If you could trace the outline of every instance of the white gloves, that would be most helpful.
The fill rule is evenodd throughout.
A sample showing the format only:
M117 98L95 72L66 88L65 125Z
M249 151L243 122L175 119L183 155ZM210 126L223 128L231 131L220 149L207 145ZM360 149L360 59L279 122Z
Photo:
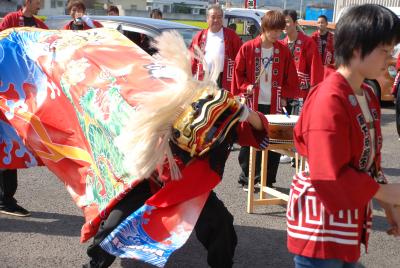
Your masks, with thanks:
M83 22L84 21L89 27L93 28L97 28L96 27L93 22L90 18L89 16L85 15L84 14L81 18Z

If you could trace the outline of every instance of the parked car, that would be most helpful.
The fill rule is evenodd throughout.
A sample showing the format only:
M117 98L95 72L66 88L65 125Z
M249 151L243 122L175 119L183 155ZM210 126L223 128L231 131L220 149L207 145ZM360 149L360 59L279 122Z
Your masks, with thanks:
M365 82L371 86L379 99L382 101L394 102L394 97L391 93L396 73L396 67L395 69L397 58L392 57L389 62L387 69L387 71L385 72L379 77L375 80L365 80Z
M122 16L90 16L90 18L100 22L104 27L118 30L143 49L150 54L154 54L155 50L149 46L150 42L157 36L166 31L174 30L181 34L187 46L191 43L193 36L201 29L197 27L170 21L138 17ZM61 29L71 20L71 16L49 16L45 22L50 29Z
M245 42L254 38L261 33L261 20L265 13L269 11L265 9L256 9L234 8L228 8L224 10L224 26L227 27L234 28L236 32L242 40L244 42ZM298 25L298 31L304 32L302 28ZM282 38L285 36L282 34Z
M224 26L234 29L244 43L245 42L254 38L261 33L261 19L268 10L255 9L235 8L229 8L224 10Z

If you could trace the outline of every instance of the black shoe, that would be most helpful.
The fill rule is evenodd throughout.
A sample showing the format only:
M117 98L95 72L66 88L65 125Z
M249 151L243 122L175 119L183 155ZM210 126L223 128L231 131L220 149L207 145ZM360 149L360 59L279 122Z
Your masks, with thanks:
M240 176L238 180L238 184L240 184L243 188L243 186L247 186L248 184L248 179L249 178L245 177ZM254 182L255 184L260 183L261 179L261 177L260 176L256 176Z
M239 177L238 182L239 185L240 183L241 187L242 187L247 185L248 183L248 182L247 178Z
M0 208L0 213L1 213L14 216L21 217L27 217L31 215L30 212L25 209L17 204L15 204L15 205L7 207Z
M100 265L95 262L92 260L90 262L82 265L82 268L100 268Z
M294 168L296 167L296 163L295 158L292 158L291 161L291 167L295 167Z
M260 191L260 184L258 183L254 185L254 191L252 192L257 193ZM243 186L243 190L246 192L247 192L249 191L248 186L247 184Z

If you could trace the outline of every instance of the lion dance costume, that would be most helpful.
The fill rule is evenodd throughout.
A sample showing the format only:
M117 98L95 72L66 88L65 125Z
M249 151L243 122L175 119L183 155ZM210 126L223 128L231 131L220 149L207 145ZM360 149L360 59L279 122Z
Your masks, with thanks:
M0 113L1 136L0 167L11 169L45 165L64 182L75 203L83 210L85 221L81 234L81 241L85 242L100 232L101 224L111 217L114 211L133 195L140 201L129 216L125 217L110 230L104 231L94 251L107 251L106 255L139 259L161 267L165 265L172 252L182 246L205 213L207 207L213 204L210 199L217 200L226 212L228 224L232 225L230 247L227 254L233 256L236 243L232 217L212 191L221 180L225 163L233 142L264 149L268 144L267 129L268 123L264 116L259 115L264 127L264 131L254 130L247 121L239 122L245 108L229 92L218 89L214 82L217 75L210 71L202 82L192 78L190 65L191 55L177 33L166 33L158 41L159 58L152 58L117 31L103 28L85 31L46 31L37 29L19 28L0 32ZM218 266L218 257L209 257L209 265ZM148 193L141 195L144 181Z

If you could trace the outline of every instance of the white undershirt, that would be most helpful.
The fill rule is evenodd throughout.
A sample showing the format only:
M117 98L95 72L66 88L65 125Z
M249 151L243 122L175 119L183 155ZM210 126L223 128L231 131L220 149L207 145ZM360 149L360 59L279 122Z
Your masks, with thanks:
M373 123L373 119L370 111L368 105L365 94L363 91L363 95L359 95L355 94L355 95L360 106L365 119L367 123L368 126L370 121ZM369 157L369 161L367 165L367 169L368 171L373 163L373 162L375 154L375 130L376 129L372 128L368 130L371 137L371 153Z
M272 85L271 87L272 73L272 65L273 61L270 61L266 70L262 73L259 82L260 80L260 90L259 94L258 101L259 104L270 105L271 103L271 93ZM273 53L273 47L267 49L266 48L262 48L261 59L262 57L262 63L261 70L263 70L266 62L268 61L266 60L271 58ZM266 77L268 77L268 81L266 81Z
M223 28L221 28L221 30L215 33L214 33L209 30L208 29L207 36L207 37L205 49L205 59L208 65L209 69L210 69L214 61L218 62L219 64L219 72L223 72L224 64L224 60L225 48L224 41Z

